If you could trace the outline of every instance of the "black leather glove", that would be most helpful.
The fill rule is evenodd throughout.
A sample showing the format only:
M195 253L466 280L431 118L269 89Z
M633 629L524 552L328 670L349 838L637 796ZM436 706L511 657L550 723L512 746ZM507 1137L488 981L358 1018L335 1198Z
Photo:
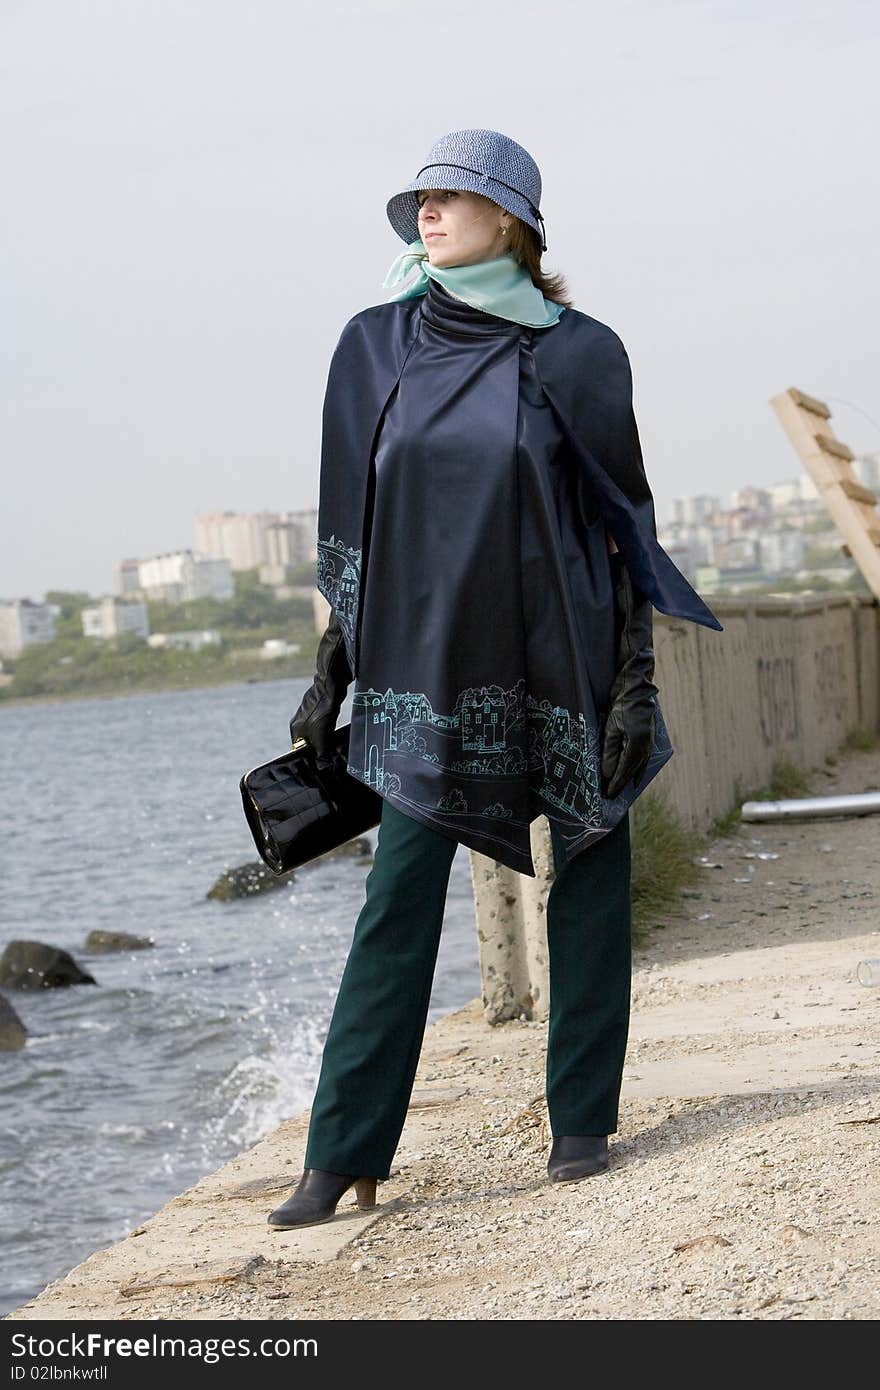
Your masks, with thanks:
M606 798L614 799L632 779L637 783L645 769L653 748L654 734L654 713L652 698L659 691L653 682L654 666L652 603L634 583L619 551L610 556L617 624L620 630L617 672L610 691L609 708L602 746L602 776L607 782Z
M318 646L316 657L316 673L313 683L304 696L299 708L290 721L290 734L292 744L299 737L304 737L313 749L319 764L332 761L335 750L333 738L338 715L353 677L348 662L343 631L335 614L332 610L330 620Z

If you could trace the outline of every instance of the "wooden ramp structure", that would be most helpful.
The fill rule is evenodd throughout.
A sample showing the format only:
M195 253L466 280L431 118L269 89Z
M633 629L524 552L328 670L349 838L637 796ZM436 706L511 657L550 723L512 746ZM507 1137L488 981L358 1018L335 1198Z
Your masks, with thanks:
M880 516L877 494L858 480L852 467L854 455L845 443L837 439L830 424L831 411L824 403L793 387L772 398L770 403L809 473L826 508L845 541L845 549L856 562L872 593L880 600Z

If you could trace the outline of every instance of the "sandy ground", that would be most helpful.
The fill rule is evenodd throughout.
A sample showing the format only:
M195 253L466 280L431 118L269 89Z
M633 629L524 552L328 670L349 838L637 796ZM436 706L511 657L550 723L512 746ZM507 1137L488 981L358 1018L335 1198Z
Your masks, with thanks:
M636 953L632 1027L619 1124L608 1172L573 1185L549 1185L545 1165L550 1141L543 1099L546 1024L517 1021L489 1028L477 1002L439 1021L428 1033L396 1165L374 1213L359 1214L347 1194L331 1223L298 1232L272 1232L265 1216L294 1186L301 1168L308 1117L300 1115L165 1207L123 1241L92 1256L8 1319L662 1319L874 1319L880 1312L880 1244L877 1217L880 1188L880 990L856 982L857 961L880 956L880 816L741 825L708 848L700 881ZM880 790L880 752L854 752L816 778L816 794Z

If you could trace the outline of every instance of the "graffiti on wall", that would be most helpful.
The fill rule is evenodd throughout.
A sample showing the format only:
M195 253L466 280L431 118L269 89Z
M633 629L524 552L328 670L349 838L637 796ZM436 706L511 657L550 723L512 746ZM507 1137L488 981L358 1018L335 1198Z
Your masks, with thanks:
M799 739L802 731L799 692L798 662L793 654L771 657L757 657L757 670L760 728L765 746L774 747ZM809 693L809 704L812 715L830 723L844 724L848 708L848 676L845 644L828 642L813 649L812 689Z
M841 642L833 645L828 643L814 650L814 676L817 710L822 719L842 725L846 719L848 710L847 691L846 645Z
M767 658L759 656L757 660L757 681L760 729L765 746L774 747L796 740L800 732L800 721L796 661L794 656L787 655Z

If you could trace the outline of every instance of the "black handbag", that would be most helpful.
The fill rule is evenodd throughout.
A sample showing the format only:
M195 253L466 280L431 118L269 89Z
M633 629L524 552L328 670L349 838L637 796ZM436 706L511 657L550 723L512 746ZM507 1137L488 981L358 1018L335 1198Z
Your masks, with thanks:
M299 737L288 752L245 773L239 781L244 813L260 857L277 875L307 863L380 823L383 797L346 771L351 724L338 728L333 735L335 750L332 759L319 765L310 743Z

